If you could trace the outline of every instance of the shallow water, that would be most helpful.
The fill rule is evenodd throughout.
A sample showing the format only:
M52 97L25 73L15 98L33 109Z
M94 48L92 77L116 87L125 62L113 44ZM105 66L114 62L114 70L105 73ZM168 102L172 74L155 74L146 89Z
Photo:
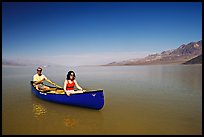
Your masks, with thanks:
M104 67L100 66L67 68L65 67L47 67L43 69L43 74L56 83L62 86L68 70L74 70L76 74L76 78L80 86L87 89L104 89L105 105L100 111L96 110L53 103L42 100L34 96L31 91L30 81L35 73L37 68L31 67L2 67L2 135L13 134L52 134L59 135L94 134L98 135L123 134L145 135L150 134L152 135L167 134L173 135L178 134L192 135L191 134L202 135L202 65L153 65L151 66L118 66Z

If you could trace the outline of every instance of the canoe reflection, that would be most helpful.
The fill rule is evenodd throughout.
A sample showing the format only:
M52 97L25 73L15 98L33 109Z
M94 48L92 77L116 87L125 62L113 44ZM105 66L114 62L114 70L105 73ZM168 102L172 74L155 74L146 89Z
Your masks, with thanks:
M33 115L37 120L41 120L46 119L47 115L46 117L47 113L47 108L44 106L40 104L33 104ZM72 116L68 115L64 117L63 122L65 126L65 127L72 128L76 127L78 125L79 121Z
M47 111L46 107L45 107L40 104L33 104L33 108L32 113L33 111L34 116L37 120L41 120L41 119L45 118L46 113Z
M73 133L81 130L81 132L85 132L89 133L90 132L101 130L101 127L103 127L103 111L98 111L91 109L80 107L66 105L45 101L38 98L32 93L31 92L32 104L32 111L33 117L39 121L42 127L47 126L45 127L52 130L54 125L55 129L65 133L67 132L67 129L69 129L69 134L72 130Z
M73 128L77 126L79 122L79 121L71 116L67 115L69 116L65 116L64 121L65 126L69 128Z

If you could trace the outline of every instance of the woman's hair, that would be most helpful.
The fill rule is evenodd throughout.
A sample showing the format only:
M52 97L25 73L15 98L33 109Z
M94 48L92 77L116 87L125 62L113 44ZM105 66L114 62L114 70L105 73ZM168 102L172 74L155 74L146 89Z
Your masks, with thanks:
M70 80L70 76L72 72L74 76L73 79L75 79L75 75L74 71L69 71L67 74L67 78L65 79Z

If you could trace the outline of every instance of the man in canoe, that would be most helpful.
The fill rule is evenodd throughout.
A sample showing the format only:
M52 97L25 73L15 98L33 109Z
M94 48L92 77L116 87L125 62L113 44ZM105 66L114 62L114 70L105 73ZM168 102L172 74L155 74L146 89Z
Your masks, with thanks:
M49 91L50 89L50 87L44 85L43 82L43 81L48 79L47 78L46 76L42 74L42 68L40 67L37 68L37 72L33 77L33 81L35 86L36 84L36 89L38 90L45 91Z
M67 75L67 77L64 82L64 90L67 95L70 96L71 93L75 92L74 89L75 85L77 88L78 90L79 88L80 92L86 91L82 89L77 82L75 78L75 74L74 71L69 71Z

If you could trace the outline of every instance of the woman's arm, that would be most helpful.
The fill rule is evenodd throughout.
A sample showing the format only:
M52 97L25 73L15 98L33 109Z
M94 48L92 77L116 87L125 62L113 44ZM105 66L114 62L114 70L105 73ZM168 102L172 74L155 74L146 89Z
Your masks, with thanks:
M64 83L64 91L66 91L67 80L65 80Z
M74 80L76 86L79 90L83 90L82 89L78 84L76 80Z

